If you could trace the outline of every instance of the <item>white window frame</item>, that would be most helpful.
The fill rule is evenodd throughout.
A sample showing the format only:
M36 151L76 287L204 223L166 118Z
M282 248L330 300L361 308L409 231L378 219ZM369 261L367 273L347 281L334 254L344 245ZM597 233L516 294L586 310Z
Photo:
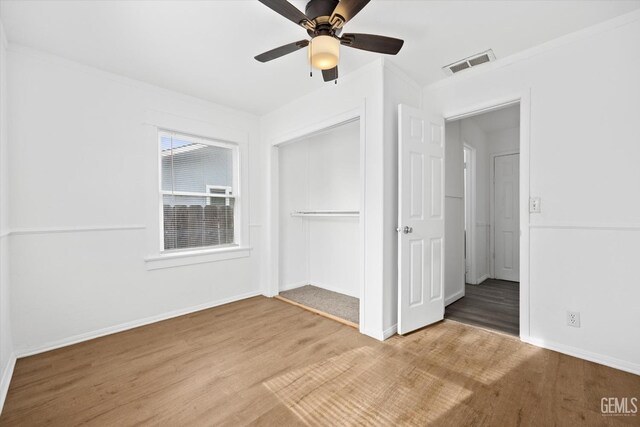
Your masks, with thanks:
M145 202L148 226L146 228L148 254L144 259L147 270L152 270L250 257L252 249L249 242L248 177L248 158L249 132L198 119L192 119L163 112L150 110L146 114L145 124L148 144L145 144L145 151L148 162L147 170L154 170L155 174L147 175L145 187L148 192L154 192L157 196L145 199L150 203ZM225 198L234 197L234 244L191 248L164 250L164 236L162 180L162 151L160 143L160 132L183 136L194 142L231 148L233 153L233 194L219 194ZM197 194L189 193L185 195L194 195L211 197L211 194Z
M239 247L239 236L235 231L241 229L241 217L239 214L240 200L239 177L240 162L239 159L239 148L237 145L189 135L178 132L163 130L159 130L157 139L158 143L160 179L158 183L160 195L159 200L159 209L161 220L159 225L160 249L160 254L190 252L229 247ZM182 196L205 197L209 205L209 197L221 198L225 198L227 206L231 198L235 199L234 208L234 239L233 243L221 245L205 246L187 248L169 249L165 249L164 240L164 203L163 196ZM232 186L230 187L207 185L204 192L168 191L162 189L162 164L163 152L161 144L162 138L172 138L177 137L182 141L219 148L230 149L232 154ZM230 188L223 194L216 194L209 191L214 188Z
M207 185L206 186L206 192L210 194L223 194L228 195L225 201L225 205L228 206L230 205L230 199L229 195L231 195L233 190L233 188L229 186ZM211 190L224 190L224 193L211 193ZM208 206L209 204L210 206L210 200L211 199L207 198L206 202Z

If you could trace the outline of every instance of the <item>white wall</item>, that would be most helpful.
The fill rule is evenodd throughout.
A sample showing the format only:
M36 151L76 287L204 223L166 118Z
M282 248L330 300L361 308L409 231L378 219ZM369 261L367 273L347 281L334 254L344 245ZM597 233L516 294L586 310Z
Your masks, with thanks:
M9 268L10 260L9 256L10 240L8 233L9 191L8 180L9 176L8 143L7 86L7 42L3 26L0 20L0 411L8 388L15 360L10 319L10 272Z
M446 240L445 275L445 304L449 304L464 296L465 273L464 232L464 159L463 148L465 143L475 149L475 170L471 169L476 177L476 195L473 210L475 214L475 224L471 232L472 256L473 260L469 274L469 283L478 284L489 277L490 259L489 238L490 228L489 209L490 186L489 158L492 151L488 137L471 117L446 123L445 136L446 140L445 199L445 236Z
M460 121L445 123L445 253L445 264L444 283L445 305L450 304L464 296L465 273L464 232L465 226L464 221L465 217L464 212L465 205L464 200L464 169L463 146Z
M453 77L442 83L425 88L423 102L433 111L448 116L473 107L485 106L492 100L530 92L530 195L542 198L542 213L530 215L530 229L522 232L530 234L530 330L522 331L523 338L537 344L640 373L640 342L629 328L640 324L640 312L636 308L640 293L635 263L640 257L640 222L640 169L636 166L640 153L640 128L636 125L640 112L640 13L636 12L524 53L518 57L494 63ZM566 325L567 310L581 312L582 328L571 328ZM598 52L598 60L594 62L594 52Z
M475 149L475 165L476 193L474 210L475 216L474 232L472 237L473 241L473 264L471 274L471 283L478 284L490 277L490 202L490 154L491 150L487 136L472 118L460 120L461 136L462 141Z
M361 194L360 171L360 151L359 122L353 122L328 131L279 148L280 224L280 290L291 289L305 284L309 284L359 298L361 265L360 225L357 217L330 218L318 217L292 217L290 212L305 210L338 210L359 211Z
M308 205L309 189L309 175L308 171L309 159L309 145L304 142L296 142L285 146L278 149L279 179L279 235L279 274L278 278L279 290L285 290L309 284L309 222L302 218L291 217L291 212L295 210L302 210Z
M11 46L9 58L9 117L11 125L10 173L11 185L10 199L12 324L16 348L23 354L187 311L260 293L259 245L260 206L249 193L242 192L242 204L252 203L248 220L252 223L250 241L256 247L249 257L148 271L145 264L149 252L149 236L155 236L157 216L157 132L147 122L151 111L206 127L219 126L249 137L249 182L243 189L253 189L261 179L261 169L251 146L258 141L258 121L256 117L97 70L28 49Z
M498 131L486 133L486 141L489 152L490 155L508 152L519 152L519 139L520 127L513 127L515 128L503 129Z

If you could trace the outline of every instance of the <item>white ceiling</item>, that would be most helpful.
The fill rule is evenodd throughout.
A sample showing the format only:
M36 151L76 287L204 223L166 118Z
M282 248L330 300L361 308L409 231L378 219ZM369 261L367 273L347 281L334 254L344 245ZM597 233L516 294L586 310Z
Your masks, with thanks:
M490 133L519 127L520 122L519 105L516 104L511 106L474 116L469 119L473 120L484 133Z
M267 112L323 85L319 72L310 78L305 52L300 51L266 64L257 63L252 57L269 49L305 38L306 32L256 1L247 0L215 1L51 1L2 1L0 11L9 41L50 52L95 67L232 107L259 114ZM491 47L499 59L560 36L631 11L640 7L639 1L426 1L374 0L346 26L346 32L376 33L405 39L404 49L392 60L422 85L445 78L440 67ZM344 48L341 53L340 74L344 75L375 59L377 54ZM302 10L305 2L293 1Z

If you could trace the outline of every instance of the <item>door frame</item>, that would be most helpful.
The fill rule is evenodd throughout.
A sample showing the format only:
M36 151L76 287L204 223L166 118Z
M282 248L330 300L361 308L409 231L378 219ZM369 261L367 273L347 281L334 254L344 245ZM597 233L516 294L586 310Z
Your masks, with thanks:
M465 216L468 214L468 225L465 218L465 228L468 226L468 233L465 233L465 245L468 249L469 259L469 276L471 280L467 282L466 265L466 251L465 255L464 267L465 271L465 283L475 284L479 283L477 275L477 263L475 245L477 229L476 224L476 194L477 188L476 184L477 180L476 173L476 148L472 146L463 140L463 150L469 150L468 168L466 172L467 179L465 181L465 187L467 191L463 193L464 201ZM468 212L467 211L467 203L468 205Z
M279 231L279 204L280 200L279 189L279 148L284 146L330 130L355 121L359 121L360 201L359 230L360 263L358 267L360 273L359 282L359 330L362 334L367 327L364 323L366 306L365 301L366 290L365 273L365 255L366 247L365 230L366 208L365 191L366 165L365 161L366 147L366 133L365 105L340 113L318 122L300 128L294 131L281 136L271 141L269 149L270 161L270 222L269 227L271 239L269 250L271 251L270 262L271 272L267 287L267 295L271 297L278 295L279 291L279 262L280 258Z
M489 242L490 264L490 275L493 279L496 276L495 271L495 161L496 157L499 157L511 155L520 154L519 150L507 150L502 152L492 153L489 154L490 162L489 169L490 167L490 179L492 179L489 188L489 217L490 231Z
M520 296L519 319L520 329L519 336L522 341L528 341L530 336L530 225L529 210L530 188L530 138L531 116L531 90L528 89L506 96L489 99L479 103L469 104L462 108L443 111L445 122L449 122L477 115L499 109L510 105L519 104L520 108L520 174L519 197L520 219L520 283L519 290Z

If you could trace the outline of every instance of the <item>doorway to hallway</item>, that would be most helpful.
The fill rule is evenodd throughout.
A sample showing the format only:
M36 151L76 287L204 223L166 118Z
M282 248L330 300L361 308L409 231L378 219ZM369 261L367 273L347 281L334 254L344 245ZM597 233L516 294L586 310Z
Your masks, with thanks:
M506 107L448 122L446 126L445 139L446 156L445 197L445 318L495 330L508 334L519 335L520 196L519 192L520 174L519 161L520 109L518 103Z

